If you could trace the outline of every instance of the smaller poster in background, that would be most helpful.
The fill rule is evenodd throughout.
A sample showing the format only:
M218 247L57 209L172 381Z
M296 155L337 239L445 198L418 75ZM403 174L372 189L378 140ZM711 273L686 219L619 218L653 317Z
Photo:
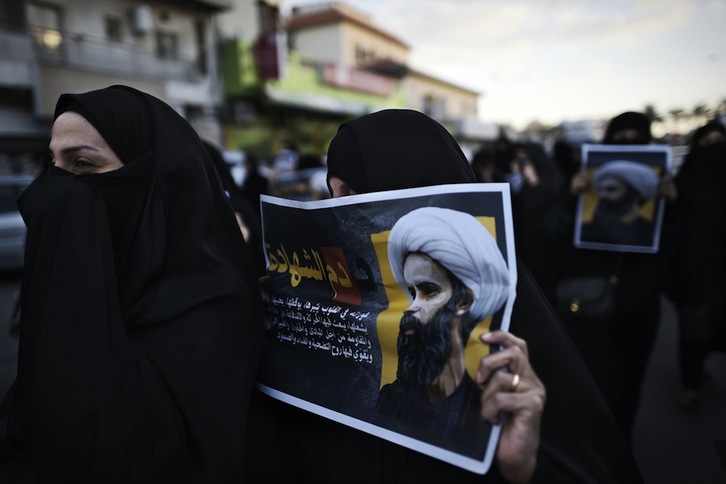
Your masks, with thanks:
M613 145L585 144L582 148L582 162L590 183L587 189L579 196L574 239L574 245L579 248L631 252L658 253L664 208L664 201L659 192L660 182L671 170L671 148L666 145Z

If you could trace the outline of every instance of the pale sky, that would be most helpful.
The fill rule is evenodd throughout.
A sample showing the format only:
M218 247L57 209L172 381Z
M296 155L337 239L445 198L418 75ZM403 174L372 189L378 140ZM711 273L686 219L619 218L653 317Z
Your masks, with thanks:
M713 107L726 98L726 0L346 0L347 4L370 16L372 22L410 46L409 63L415 69L480 92L479 117L484 121L510 124L519 129L534 120L554 125L565 120L606 119L627 110L642 110L646 104L652 104L661 115L667 115L671 109L681 109L690 113L698 103ZM282 0L281 9L285 15L291 6L326 3L319 0Z

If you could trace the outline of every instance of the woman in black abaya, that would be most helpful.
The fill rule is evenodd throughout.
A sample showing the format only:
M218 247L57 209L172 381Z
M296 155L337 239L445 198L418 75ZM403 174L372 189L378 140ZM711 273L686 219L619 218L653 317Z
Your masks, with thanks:
M675 232L673 204L677 194L672 177L668 174L661 175L658 182L658 195L666 202L660 233L658 254L579 248L572 245L579 196L592 183L585 169L580 169L568 181L559 203L553 205L538 235L551 247L560 247L553 260L554 283L549 295L560 319L579 350L612 411L626 440L631 442L646 370L656 340L660 320L661 288L660 255L671 250ZM584 277L613 281L614 303L596 314L572 309L569 299L558 299L555 289L559 283L571 283ZM605 145L646 145L652 143L651 122L645 114L627 111L614 117L609 123L602 141Z
M248 401L257 365L261 321L257 287L247 248L208 154L190 125L169 106L154 97L128 87L116 86L80 94L62 94L57 104L50 148L55 164L22 194L19 205L28 229L22 288L21 329L17 379L3 402L0 426L0 482L198 483L233 482L241 477L242 438Z
M695 131L692 137L688 153L675 179L678 190L678 207L681 226L677 247L670 256L668 262L675 276L668 295L675 304L679 314L678 364L683 392L680 399L681 406L687 410L693 410L699 405L706 375L704 369L707 360L712 351L726 351L726 303L723 296L726 292L726 221L723 215L726 208L726 196L723 189L723 181L726 176L726 126L718 120L712 120Z
M578 353L526 268L518 261L517 297L510 326L512 334L498 335L522 372L519 386L505 389L502 398L519 406L508 414L492 469L483 477L368 434L293 407L256 392L252 407L254 416L248 428L248 441L255 444L253 449L248 445L246 472L253 482L278 479L282 482L430 483L507 482L507 476L531 482L553 483L558 482L642 482L641 476L609 410ZM442 126L421 113L407 110L385 110L344 123L331 143L328 153L328 178L333 196L455 183L475 183L475 175L455 140ZM534 461L536 466L525 473L510 464L516 460L524 466ZM544 411L540 404L543 399L542 383L547 390Z

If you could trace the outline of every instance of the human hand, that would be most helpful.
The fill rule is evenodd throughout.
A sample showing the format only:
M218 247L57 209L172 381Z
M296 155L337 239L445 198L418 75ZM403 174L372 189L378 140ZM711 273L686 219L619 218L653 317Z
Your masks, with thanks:
M573 176L571 180L570 187L570 193L574 196L578 195L586 189L589 182L586 171L580 171Z
M534 472L539 444L541 418L546 398L545 388L529 363L527 342L505 331L495 331L481 335L481 340L486 344L495 344L503 346L501 350L482 358L476 378L477 384L485 384L482 396L481 416L493 423L500 422L500 413L505 412L496 458L501 475L510 483L529 482Z
M240 213L235 212L236 221L245 241L245 242L249 243L250 239L250 234L251 234L250 230L244 221Z
M660 180L659 185L659 194L665 198L669 202L673 202L677 197L677 188L674 180L672 175L666 175Z
M524 163L522 167L522 173L526 182L531 186L539 186L539 177L536 168L533 163L528 161L528 162Z

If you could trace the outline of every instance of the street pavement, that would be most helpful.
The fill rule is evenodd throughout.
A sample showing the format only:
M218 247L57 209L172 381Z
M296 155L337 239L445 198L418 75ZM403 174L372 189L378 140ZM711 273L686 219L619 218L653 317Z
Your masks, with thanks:
M703 388L701 405L694 412L686 412L677 405L680 391L677 368L677 322L672 305L665 298L662 303L663 314L658 337L650 363L641 397L641 402L634 433L633 450L646 484L726 484L726 353L712 354L707 362L707 372L711 378Z
M673 307L664 299L661 326L642 391L641 404L634 433L633 451L646 484L726 484L726 353L713 354L707 362L707 370L711 378L704 390L702 403L696 411L689 413L682 410L677 404L680 388L677 376L676 358L677 324ZM9 337L7 323L12 307L12 302L19 285L19 277L15 276L0 277L0 392L3 396L14 377L16 367L17 339Z

